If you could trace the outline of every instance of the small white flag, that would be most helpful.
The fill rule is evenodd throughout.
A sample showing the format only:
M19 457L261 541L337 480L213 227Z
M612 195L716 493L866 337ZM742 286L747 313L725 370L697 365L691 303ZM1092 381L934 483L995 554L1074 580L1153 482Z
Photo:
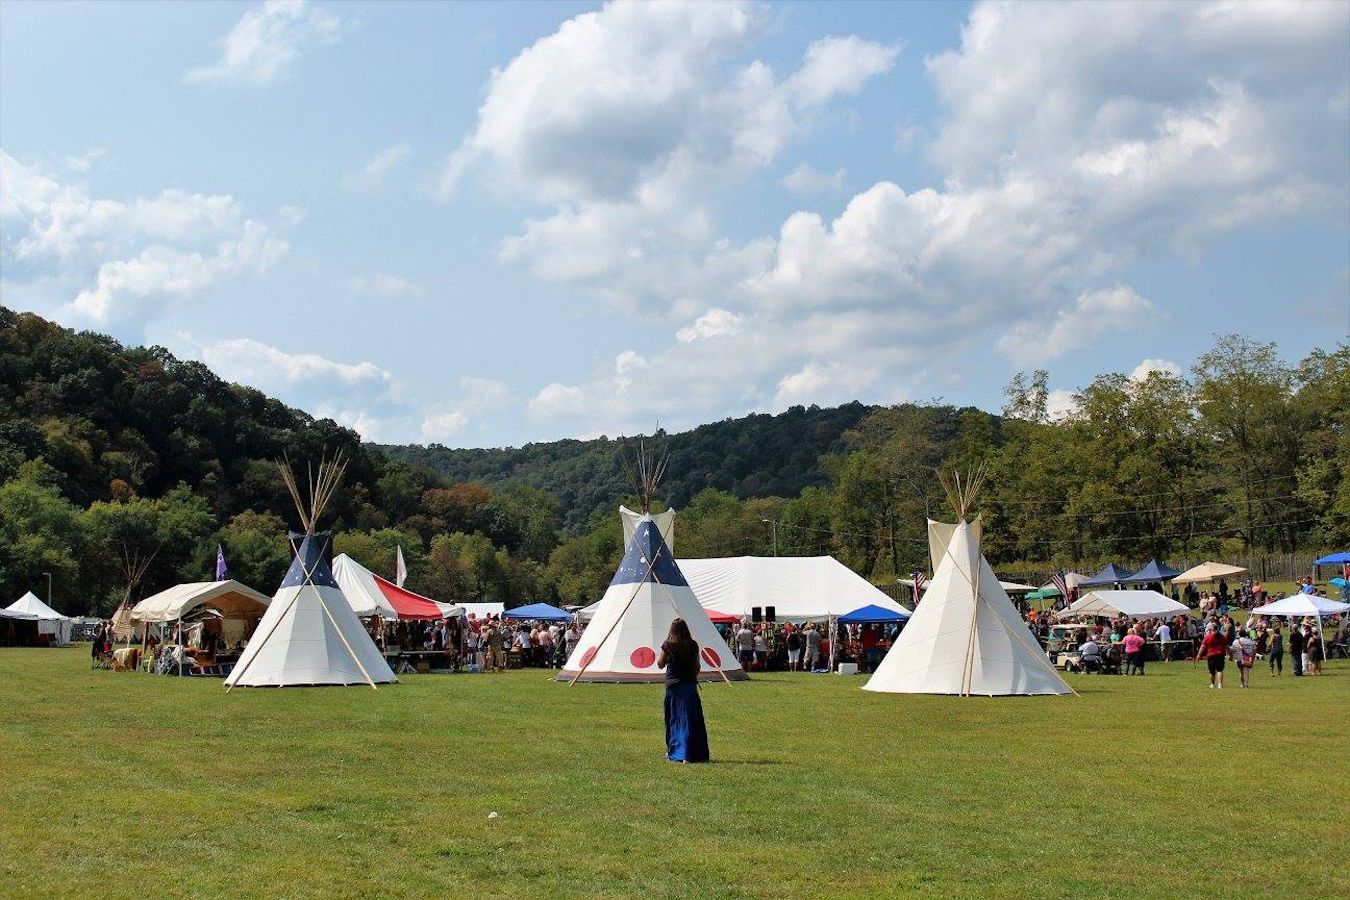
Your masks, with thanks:
M398 587L402 588L407 576L407 569L402 552L401 545L398 545L396 555L396 561L395 582Z

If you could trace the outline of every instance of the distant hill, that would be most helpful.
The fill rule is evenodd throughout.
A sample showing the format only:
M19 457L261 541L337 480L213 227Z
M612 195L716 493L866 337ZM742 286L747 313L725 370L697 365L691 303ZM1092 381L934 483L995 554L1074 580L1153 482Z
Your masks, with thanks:
M830 483L821 458L849 449L846 434L878 408L855 402L834 408L795 406L778 415L759 414L703 425L687 432L656 435L656 445L670 454L670 465L660 496L676 509L684 506L700 491L709 487L729 492L741 499L772 496L792 498L808 487L822 487ZM436 444L428 447L387 445L380 447L390 458L428 467L450 482L479 482L494 490L523 484L542 490L559 499L565 530L574 531L584 526L592 512L612 509L615 497L632 492L618 459L619 440L603 437L591 441L564 440L504 449L455 449Z

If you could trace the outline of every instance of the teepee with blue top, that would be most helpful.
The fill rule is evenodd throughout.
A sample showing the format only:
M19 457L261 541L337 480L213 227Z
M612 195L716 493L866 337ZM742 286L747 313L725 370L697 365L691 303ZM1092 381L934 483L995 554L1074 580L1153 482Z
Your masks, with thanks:
M334 461L321 463L317 479L310 478L310 504L304 504L289 465L280 464L282 476L295 502L306 532L289 534L295 557L282 583L226 681L227 690L236 686L367 685L397 681L391 668L345 598L331 570L327 553L333 534L314 530L317 520L346 468L340 455Z
M557 679L570 682L663 682L665 673L655 663L675 617L684 618L700 648L700 681L744 680L748 677L714 626L682 574L663 532L673 537L673 511L654 518L650 512L651 495L664 470L664 461L652 466L640 450L636 472L629 470L642 499L642 514L635 519L625 518L625 531L631 528L622 560L594 616Z

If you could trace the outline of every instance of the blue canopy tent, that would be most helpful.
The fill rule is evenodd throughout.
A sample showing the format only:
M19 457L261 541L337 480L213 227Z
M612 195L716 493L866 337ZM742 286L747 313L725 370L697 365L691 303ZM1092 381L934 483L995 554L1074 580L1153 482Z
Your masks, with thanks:
M1122 579L1122 583L1143 583L1169 581L1177 576L1180 572L1154 559L1127 579Z
M1111 585L1119 583L1126 583L1131 580L1133 573L1113 563L1109 563L1097 574L1079 584L1079 588L1102 585Z
M837 621L844 624L868 624L901 622L909 618L909 614L896 611L872 604L870 604L838 617Z
M1350 564L1350 551L1341 551L1324 556L1314 560L1314 565L1322 565L1339 564L1343 565Z
M503 616L507 619L553 621L568 621L572 616L566 611L545 603L536 603L528 605L505 610Z

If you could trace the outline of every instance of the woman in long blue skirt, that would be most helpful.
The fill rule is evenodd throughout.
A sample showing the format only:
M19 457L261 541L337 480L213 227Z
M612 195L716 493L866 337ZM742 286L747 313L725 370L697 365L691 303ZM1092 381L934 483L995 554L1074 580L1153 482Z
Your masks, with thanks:
M658 665L664 668L666 688L664 706L667 752L669 761L689 763L708 762L710 757L706 727L699 695L697 678L701 667L699 645L695 642L685 620L677 618L672 622L667 639L661 648Z

